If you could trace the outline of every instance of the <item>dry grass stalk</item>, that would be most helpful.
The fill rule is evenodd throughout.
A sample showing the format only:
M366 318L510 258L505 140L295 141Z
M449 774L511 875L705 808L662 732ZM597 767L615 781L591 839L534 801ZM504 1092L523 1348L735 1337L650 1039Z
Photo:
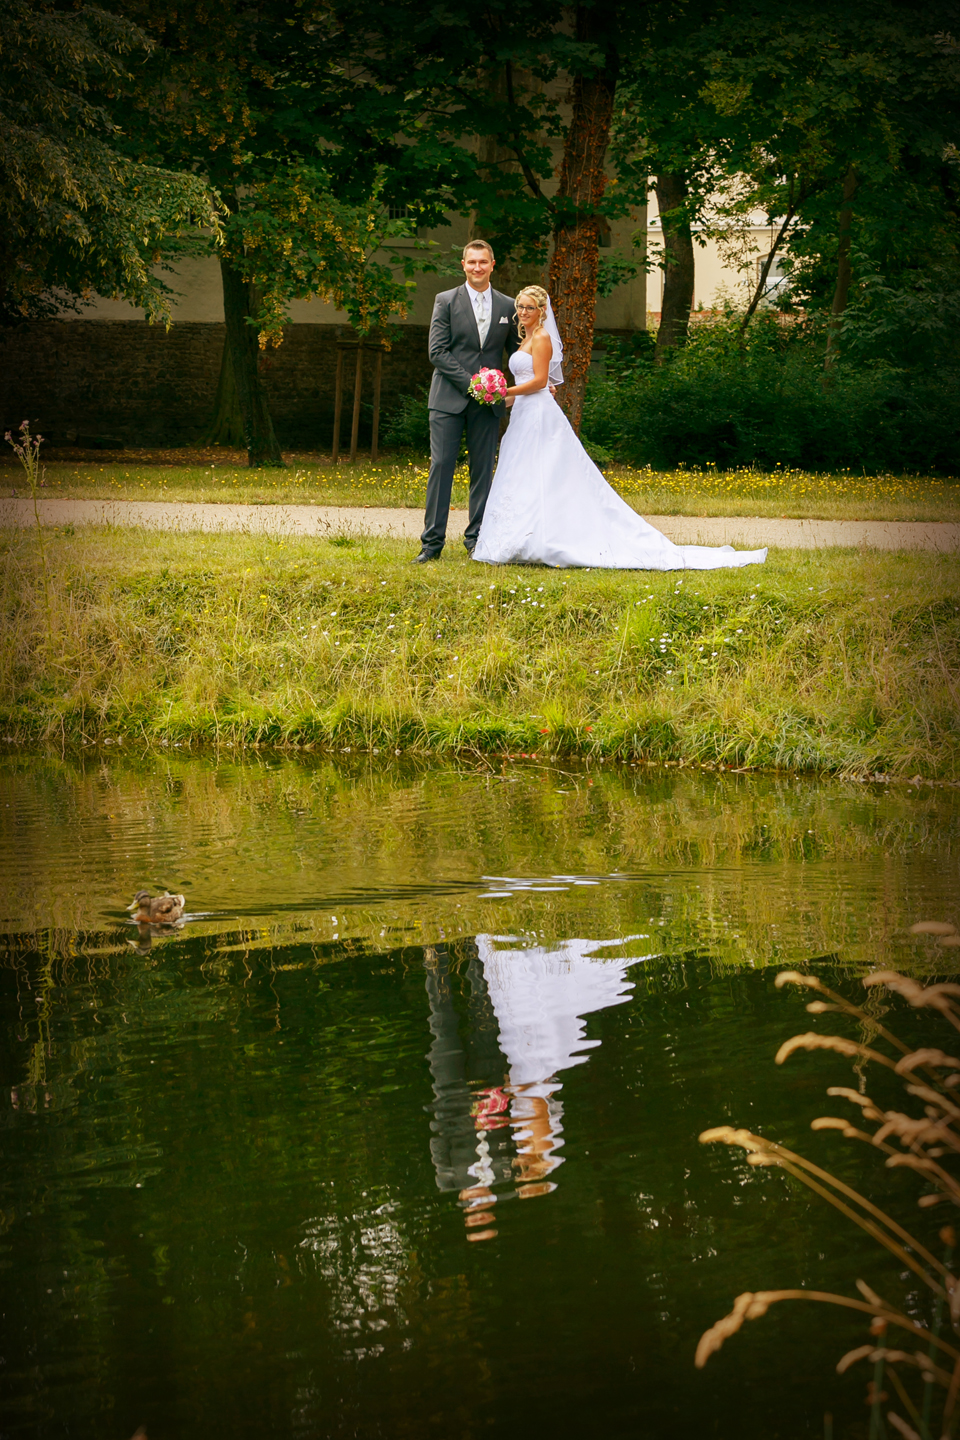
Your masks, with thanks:
M873 1342L847 1351L836 1367L841 1374L862 1360L874 1366L867 1397L872 1409L871 1435L881 1432L882 1381L889 1380L906 1415L890 1410L885 1418L896 1433L919 1440L949 1440L960 1394L960 1327L960 1282L951 1265L956 1236L951 1225L939 1230L946 1256L939 1260L919 1239L862 1195L826 1171L772 1141L729 1125L702 1132L701 1143L723 1142L746 1150L750 1165L776 1165L835 1206L925 1282L935 1299L930 1325L923 1325L880 1298L863 1280L856 1281L862 1299L811 1290L751 1291L737 1297L733 1310L702 1335L695 1358L698 1368L749 1320L763 1316L771 1304L783 1299L807 1299L858 1310L872 1317L871 1334L882 1337L889 1327L922 1338L928 1349L908 1351ZM843 1013L874 1029L900 1054L898 1060L844 1036L805 1033L782 1044L775 1059L779 1065L798 1050L826 1050L876 1063L905 1079L905 1093L923 1102L922 1116L891 1109L849 1087L830 1087L827 1093L856 1105L871 1132L837 1116L814 1118L811 1128L867 1143L886 1154L885 1166L914 1170L931 1188L917 1201L922 1209L947 1199L960 1207L960 1183L940 1161L960 1151L960 1109L948 1095L949 1086L959 1081L960 1059L934 1046L912 1050L859 1007L828 990L816 977L789 970L777 976L777 987L792 984L821 992L830 999L806 1005L812 1014ZM924 986L893 970L878 970L862 981L868 989L881 985L916 1008L931 1008L960 1030L960 985L945 983ZM933 1396L945 1391L939 1429L932 1427ZM924 1387L918 1404L912 1399L907 1382L910 1375ZM953 1335L949 1341L940 1335L943 1301ZM917 933L943 935L928 925ZM916 1071L922 1071L928 1083L916 1083ZM937 1363L938 1358L952 1361L951 1369Z

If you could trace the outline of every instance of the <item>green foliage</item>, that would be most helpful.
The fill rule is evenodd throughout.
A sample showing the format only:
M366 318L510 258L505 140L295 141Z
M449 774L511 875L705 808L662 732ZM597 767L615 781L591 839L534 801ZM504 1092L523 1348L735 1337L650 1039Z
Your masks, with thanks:
M817 333L783 325L769 313L755 320L745 340L739 336L739 317L734 313L715 321L703 321L692 327L689 343L670 364L656 368L632 357L620 362L623 379L593 380L588 388L583 425L599 443L627 461L667 468L680 464L770 468L779 465L831 470L909 470L956 473L960 467L960 370L913 373L881 363L842 366L830 385L825 385Z
M621 285L635 278L640 268L639 264L616 254L607 256L601 253L598 258L597 296L608 297Z
M598 467L604 468L615 463L615 456L602 445L581 433L580 439L584 449Z
M917 263L910 267L893 267L886 276L864 256L860 265L861 281L840 326L840 344L849 363L869 364L881 362L909 369L912 374L939 375L960 371L960 254L947 252L925 264Z
M387 446L411 450L421 454L428 454L430 449L428 394L426 390L404 395L395 408L386 415L382 427L383 443Z
M654 362L655 336L650 330L636 330L624 338L609 336L603 337L603 346L606 363L605 368L606 378L621 381L646 371Z
M377 145L372 135L366 162L345 176L343 146L336 146L337 116L350 114L357 86L341 72L344 50L329 16L290 14L283 4L211 14L204 4L148 4L127 0L123 8L154 36L155 46L118 102L131 151L203 177L221 194L228 213L215 250L249 285L255 302L245 320L259 332L260 343L279 343L292 300L319 297L345 310L362 335L408 309L414 261L409 247L397 255L393 242L412 236L412 219L389 219L389 194L395 187L382 164L368 162ZM429 256L417 255L419 268L430 268Z
M852 242L855 254L851 302L872 281L906 294L923 291L925 275L957 254L960 191L954 142L958 119L960 51L955 38L956 10L950 0L867 0L853 8L821 0L751 0L751 4L656 6L647 9L619 83L614 147L620 185L639 197L651 174L682 174L688 193L685 218L698 222L697 240L715 236L746 275L754 268L747 241L750 221L757 212L787 229L787 246L793 259L792 298L811 312L831 309L837 280L841 199L845 179L854 179ZM896 365L907 361L888 348L884 357Z
M381 199L383 176L379 174L367 203L346 204L334 197L329 174L315 165L292 163L251 186L248 192L237 195L236 207L224 232L237 266L257 291L260 343L280 343L291 300L318 296L345 311L358 335L386 326L391 316L407 312L413 283L413 260L409 252L398 257L389 249L392 241L410 235L409 221L391 219ZM408 278L396 278L394 265ZM388 263L375 257L387 253Z
M425 391L417 395L405 396L387 418L383 430L384 444L419 454L429 454L430 443L428 398ZM590 457L599 465L603 466L614 463L614 455L603 446L581 435L581 441ZM465 441L461 446L461 456L466 454Z
M168 313L168 291L152 267L177 250L176 237L183 227L208 226L216 239L219 225L209 192L197 176L141 162L138 157L121 153L119 132L107 99L125 79L127 59L150 48L147 38L134 24L90 6L64 11L13 0L0 1L0 324L56 313L65 296L80 297L89 289L142 306L152 319Z

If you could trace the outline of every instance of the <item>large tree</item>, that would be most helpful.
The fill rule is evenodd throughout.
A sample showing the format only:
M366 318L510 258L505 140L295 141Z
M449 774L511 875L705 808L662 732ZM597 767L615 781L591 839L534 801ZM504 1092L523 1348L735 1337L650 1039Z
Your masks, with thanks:
M672 15L669 31L653 23L631 56L630 73L621 84L615 143L620 169L638 184L644 170L653 178L661 203L665 244L664 305L658 349L661 356L686 339L693 258L692 222L721 237L758 210L779 223L778 244L788 241L796 264L795 297L828 313L827 364L836 357L847 304L857 292L856 258L862 276L906 249L926 248L929 259L941 253L957 206L946 151L957 129L960 88L950 32L960 16L956 0L866 0L854 11L820 0L730 0L723 6L684 4L659 10L656 19ZM761 270L754 307L767 277Z
M566 377L561 398L574 425L579 426L594 331L600 233L610 217L624 212L630 202L626 192L606 190L606 158L621 46L636 8L604 0L581 0L570 7L544 0L493 0L481 9L461 2L424 10L406 0L380 8L360 0L344 0L338 6L343 32L354 38L358 86L394 100L394 135L383 139L384 151L397 142L396 158L404 157L403 184L419 173L430 200L423 219L440 219L444 210L471 216L475 232L491 240L501 266L535 265L548 275L566 348ZM555 175L555 144L563 148Z
M0 0L0 324L48 316L92 290L142 306L151 319L164 319L168 312L168 291L155 267L175 246L178 233L202 224L216 232L217 220L210 193L197 176L136 160L122 150L122 138L107 98L125 79L128 65L148 53L151 44L143 31L128 21L88 5L66 10L22 0Z
M125 120L133 153L202 177L223 203L224 222L213 248L221 270L226 335L218 399L236 396L250 465L283 465L258 364L262 347L280 340L291 300L318 295L347 310L358 331L365 334L408 306L409 254L393 267L383 259L384 247L408 226L388 218L382 171L366 162L345 178L335 140L355 89L344 67L349 52L327 10L305 6L293 12L277 0L250 4L229 0L212 10L201 0L124 0L124 11L148 28L156 45L126 97Z

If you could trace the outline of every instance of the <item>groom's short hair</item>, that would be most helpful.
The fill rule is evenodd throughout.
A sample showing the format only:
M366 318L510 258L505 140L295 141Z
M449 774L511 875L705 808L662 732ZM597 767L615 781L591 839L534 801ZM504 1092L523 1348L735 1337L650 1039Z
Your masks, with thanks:
M491 261L495 263L495 256L492 246L485 239L475 239L466 243L463 249L463 257L465 258L468 251L472 250L481 249L485 251L489 254Z

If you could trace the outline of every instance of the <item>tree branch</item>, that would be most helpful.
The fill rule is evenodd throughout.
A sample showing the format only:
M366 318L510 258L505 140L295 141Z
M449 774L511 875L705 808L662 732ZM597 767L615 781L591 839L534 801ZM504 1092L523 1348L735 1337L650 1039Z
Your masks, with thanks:
M764 261L753 296L739 328L740 336L744 334L764 292L766 284L773 262L790 225L796 214L799 201L791 199L785 219L767 256Z
M508 106L512 119L511 127L513 135L513 143L509 147L516 158L527 185L535 197L544 202L552 213L554 209L553 202L544 194L532 169L521 151L515 120L516 104L514 92L512 62L508 59L505 64L506 85Z

